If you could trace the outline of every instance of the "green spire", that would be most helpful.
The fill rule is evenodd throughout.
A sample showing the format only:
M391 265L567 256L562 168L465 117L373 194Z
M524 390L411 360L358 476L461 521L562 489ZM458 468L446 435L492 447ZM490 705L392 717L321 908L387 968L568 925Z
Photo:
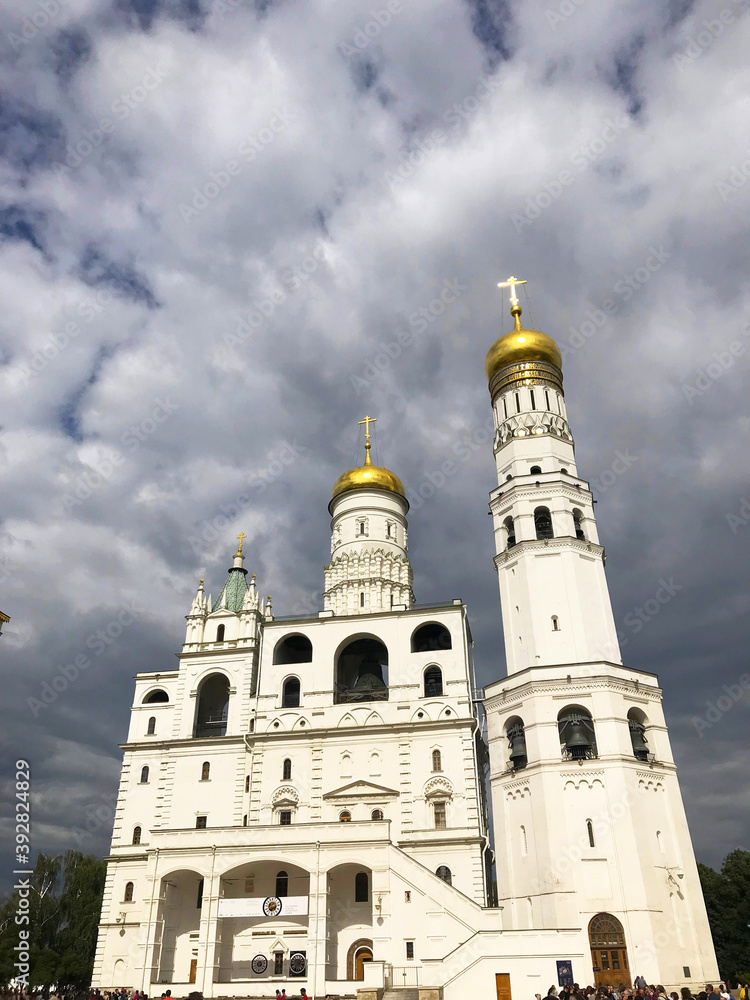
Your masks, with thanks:
M229 569L227 579L219 596L212 608L212 612L223 609L238 614L242 609L244 600L249 588L246 578L247 572L243 565L245 559L240 550L235 554L233 566Z

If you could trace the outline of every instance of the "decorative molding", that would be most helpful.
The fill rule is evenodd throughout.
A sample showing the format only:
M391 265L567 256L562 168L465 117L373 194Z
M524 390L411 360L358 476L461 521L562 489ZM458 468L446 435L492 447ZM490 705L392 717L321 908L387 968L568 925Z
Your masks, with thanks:
M453 787L450 781L444 777L435 777L426 782L423 789L423 794L425 798L430 798L442 795L452 797L454 793Z

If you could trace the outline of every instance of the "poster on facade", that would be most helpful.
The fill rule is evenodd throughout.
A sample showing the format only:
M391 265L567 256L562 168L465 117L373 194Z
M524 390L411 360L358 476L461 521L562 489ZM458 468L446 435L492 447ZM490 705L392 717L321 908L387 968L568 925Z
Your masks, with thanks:
M308 897L304 896L297 897L260 897L220 898L218 906L218 918L241 917L273 918L279 916L306 916L308 912Z
M306 956L306 951L293 951L290 956L289 965L289 970L290 976L295 977L305 976L307 967Z
M561 986L572 986L574 982L572 970L572 964L571 960L558 960L556 963L557 967L558 985Z

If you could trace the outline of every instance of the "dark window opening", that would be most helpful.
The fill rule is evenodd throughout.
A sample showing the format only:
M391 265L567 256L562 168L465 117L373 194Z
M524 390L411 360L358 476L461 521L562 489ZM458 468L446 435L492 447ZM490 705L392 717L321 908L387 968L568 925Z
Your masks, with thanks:
M274 952L274 975L279 976L283 974L283 959L284 957L283 952Z
M210 763L205 761L202 765L201 774L201 781L208 781L210 777Z
M558 616L554 615L551 617L552 629L554 631L559 631L559 620Z
M248 793L250 788L250 777L251 776L247 775L245 781L245 792Z
M283 773L282 780L290 780L292 775L292 764L291 759L285 759L283 762Z
M443 695L443 687L442 672L440 668L436 666L432 666L425 671L424 680L424 691L425 697L439 697Z
M406 960L414 960L414 942L412 941L405 942L406 948Z
M280 825L291 825L292 818L292 814L291 810L283 810L279 812L280 820Z
M228 712L230 683L224 675L216 674L207 678L201 686L194 734L196 738L219 737L226 735Z
M166 691L159 689L149 694L144 701L145 704L169 702L169 697Z
M595 733L593 721L590 715L585 709L572 708L563 710L558 716L558 725L560 740L563 745L563 756L567 759L579 760L595 758L598 754L595 738Z
M650 757L648 742L645 735L645 716L636 709L631 709L628 714L628 725L633 753L637 760L648 761Z
M447 829L446 802L436 802L434 805L434 824L436 829Z
M246 813L243 817L243 824L242 822L243 827L247 827L248 823L248 816Z
M448 884L452 886L452 874L450 868L444 865L440 865L436 871L436 875Z
M534 520L537 539L549 539L554 537L551 515L548 507L537 507L534 512Z
M411 652L420 652L446 650L452 648L452 640L450 631L442 624L431 622L416 629L411 638Z
M285 664L304 663L312 661L312 643L306 636L299 634L293 634L287 636L277 644L274 650L273 664Z
M148 766L143 766L141 772L140 779L140 783L148 783L149 779L149 775L150 771Z
M364 592L360 592L360 607L364 607L365 601L365 597Z
M343 810L339 815L339 822L342 823L350 822L352 818L351 813L347 810Z
M531 408L534 409L536 408L535 403L535 394L533 389L530 389L530 396Z
M541 474L542 470L540 466L536 465L535 465L530 468L530 475Z
M204 879L200 879L198 883L198 887L196 903L196 908L200 909L202 907L204 888Z
M150 717L148 721L147 730L147 735L151 735L155 734L156 722L156 717Z
M217 628L216 642L220 642L224 640L225 632L225 624L220 624Z
M133 845L139 845L141 842L141 835L142 831L140 826L136 826L133 831L132 842Z
M371 814L371 819L375 821L380 821L384 819L384 812L380 809L374 809Z
M134 886L134 882L127 882L125 888L123 900L125 902L133 902Z
M282 707L289 708L297 708L300 704L300 681L296 678L289 678L284 684L282 700Z
M369 902L369 878L367 872L359 872L355 877L355 902Z
M586 823L587 832L589 844L590 847L595 847L595 842L593 826L591 820L587 820Z
M521 412L520 399L519 394L515 393L516 412L519 413Z
M439 749L435 749L432 753L432 768L433 772L440 772L442 769L441 751Z
M504 524L507 540L507 549L509 549L516 545L516 538L514 522L513 518L509 516L505 519Z
M275 895L280 898L288 896L288 885L289 879L288 874L285 870L281 870L276 874Z
M515 770L523 769L528 764L527 748L525 738L525 730L524 723L519 719L514 720L508 726L506 731L510 749L510 761L511 767Z
M388 700L387 674L388 660L388 651L384 644L375 638L360 638L351 642L342 649L338 656L336 666L336 686L335 699L337 703Z
M582 512L578 509L573 509L573 517L575 533L576 537L581 540L585 540L585 534L582 525Z
M196 816L196 829L207 829L207 818L204 814L204 816Z

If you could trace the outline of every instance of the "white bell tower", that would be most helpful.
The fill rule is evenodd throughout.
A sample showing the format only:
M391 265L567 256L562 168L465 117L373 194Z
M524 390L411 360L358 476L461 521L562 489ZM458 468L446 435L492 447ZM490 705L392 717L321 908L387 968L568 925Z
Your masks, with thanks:
M508 677L485 688L499 899L506 929L580 927L592 960L572 969L575 981L608 985L631 984L637 974L664 986L708 983L719 976L656 676L622 665L589 486L577 473L573 438L567 420L559 346L546 334L521 327L515 277L500 286L510 288L515 328L489 348L486 369L496 426L494 445L499 486L490 495L506 652Z

